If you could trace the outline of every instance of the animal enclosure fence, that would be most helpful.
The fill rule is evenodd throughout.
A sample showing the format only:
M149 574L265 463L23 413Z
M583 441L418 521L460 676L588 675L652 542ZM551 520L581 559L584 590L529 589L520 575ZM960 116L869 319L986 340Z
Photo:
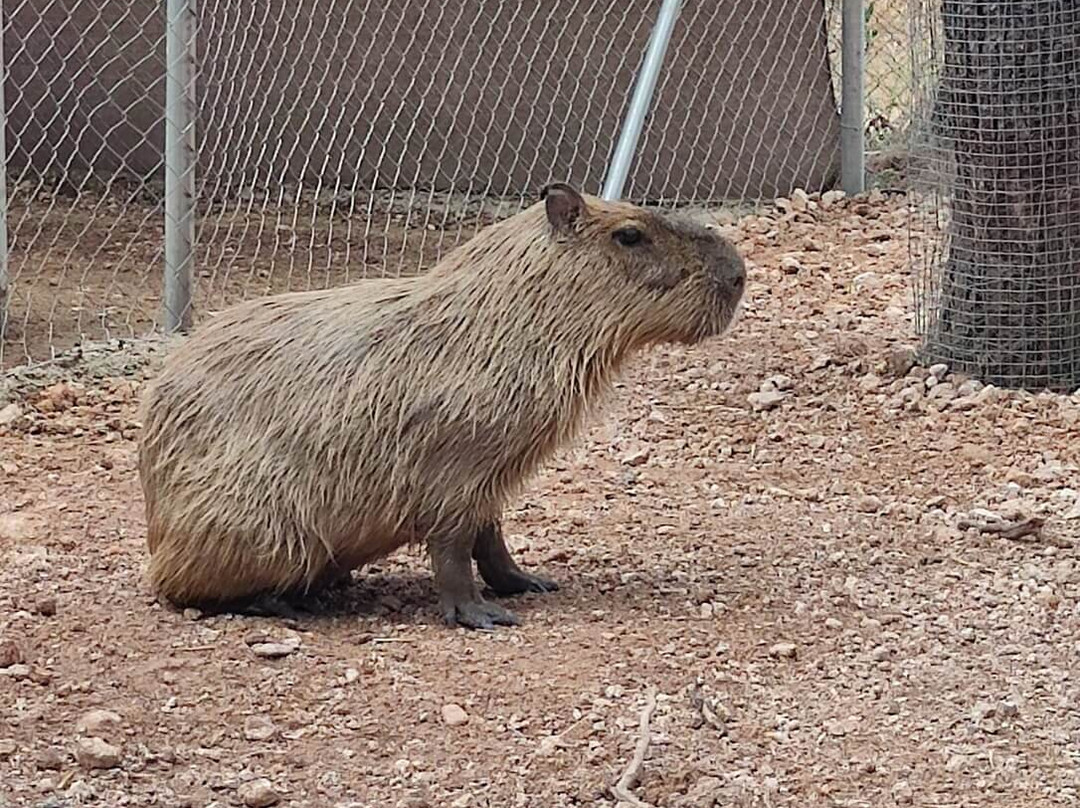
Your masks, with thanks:
M915 38L932 46L916 67L918 122L913 153L922 156L913 173L913 187L925 202L914 211L911 244L919 269L918 322L927 362L945 362L984 381L1007 387L1076 391L1080 381L1080 6L1067 0L1035 0L1018 4L985 0L946 0L926 4L915 18Z
M598 193L660 4L655 0L570 0L558 4L520 0L270 0L255 4L238 0L1 0L4 66L7 290L0 356L5 365L42 360L81 341L140 335L161 325L165 262L191 261L195 319L240 298L292 289L324 287L367 276L418 272L484 224L523 207L549 179L566 179ZM836 184L840 161L840 0L684 0L624 192L635 201L678 206L761 201L801 188L818 191ZM866 111L871 146L907 121L908 34L904 0L867 2ZM168 126L189 102L195 126ZM190 179L166 197L166 170ZM167 96L181 106L167 111Z

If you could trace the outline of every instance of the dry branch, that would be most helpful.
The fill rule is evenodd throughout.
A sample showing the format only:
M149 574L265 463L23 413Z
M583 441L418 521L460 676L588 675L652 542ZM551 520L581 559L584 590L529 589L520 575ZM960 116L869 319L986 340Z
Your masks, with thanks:
M650 723L652 715L656 708L656 699L655 688L650 687L647 692L645 705L640 714L639 729L639 737L633 757L620 777L612 787L611 791L616 800L637 808L654 808L637 798L631 791L633 785L637 782L650 741Z

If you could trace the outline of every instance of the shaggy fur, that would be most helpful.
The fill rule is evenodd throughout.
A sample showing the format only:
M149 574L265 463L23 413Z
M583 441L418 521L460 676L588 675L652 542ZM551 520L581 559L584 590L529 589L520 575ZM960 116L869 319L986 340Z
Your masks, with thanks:
M556 450L573 439L624 361L635 350L657 342L693 343L725 332L735 315L744 286L744 264L734 248L713 231L682 218L580 195L560 183L546 189L543 201L481 232L419 278L364 281L344 288L279 295L245 302L214 317L171 354L143 397L139 468L147 515L150 575L155 588L176 604L207 604L269 594L304 593L409 543L427 544L446 618L469 625L513 621L468 613L468 605L485 604L472 582L471 559L479 561L485 578L520 574L506 553L498 525L504 505Z

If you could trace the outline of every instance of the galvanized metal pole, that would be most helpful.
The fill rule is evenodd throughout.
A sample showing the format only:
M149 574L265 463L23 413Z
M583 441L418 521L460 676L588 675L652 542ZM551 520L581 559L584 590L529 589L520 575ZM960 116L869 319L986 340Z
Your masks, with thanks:
M164 323L166 333L187 330L191 324L191 293L195 243L196 83L196 0L166 0L166 98L165 121L165 242Z
M634 91L609 169L601 196L607 200L618 199L622 194L626 178L635 153L645 117L650 107L656 83L681 5L681 0L663 0L662 5L649 42Z
M866 38L864 0L843 0L842 8L841 123L841 184L844 191L850 195L861 193L865 190L865 94L864 90Z
M9 274L8 235L7 226L8 204L6 181L7 170L6 155L6 101L4 89L7 75L3 46L3 5L0 1L0 343L2 342L6 319L9 284ZM0 344L0 357L4 353Z

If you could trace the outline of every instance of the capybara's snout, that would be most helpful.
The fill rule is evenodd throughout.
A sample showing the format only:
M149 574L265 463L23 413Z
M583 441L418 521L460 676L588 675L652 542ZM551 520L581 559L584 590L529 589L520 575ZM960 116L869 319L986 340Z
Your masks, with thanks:
M735 310L741 301L745 292L747 273L744 259L732 243L716 233L707 248L706 264L709 277L721 305L731 311Z

